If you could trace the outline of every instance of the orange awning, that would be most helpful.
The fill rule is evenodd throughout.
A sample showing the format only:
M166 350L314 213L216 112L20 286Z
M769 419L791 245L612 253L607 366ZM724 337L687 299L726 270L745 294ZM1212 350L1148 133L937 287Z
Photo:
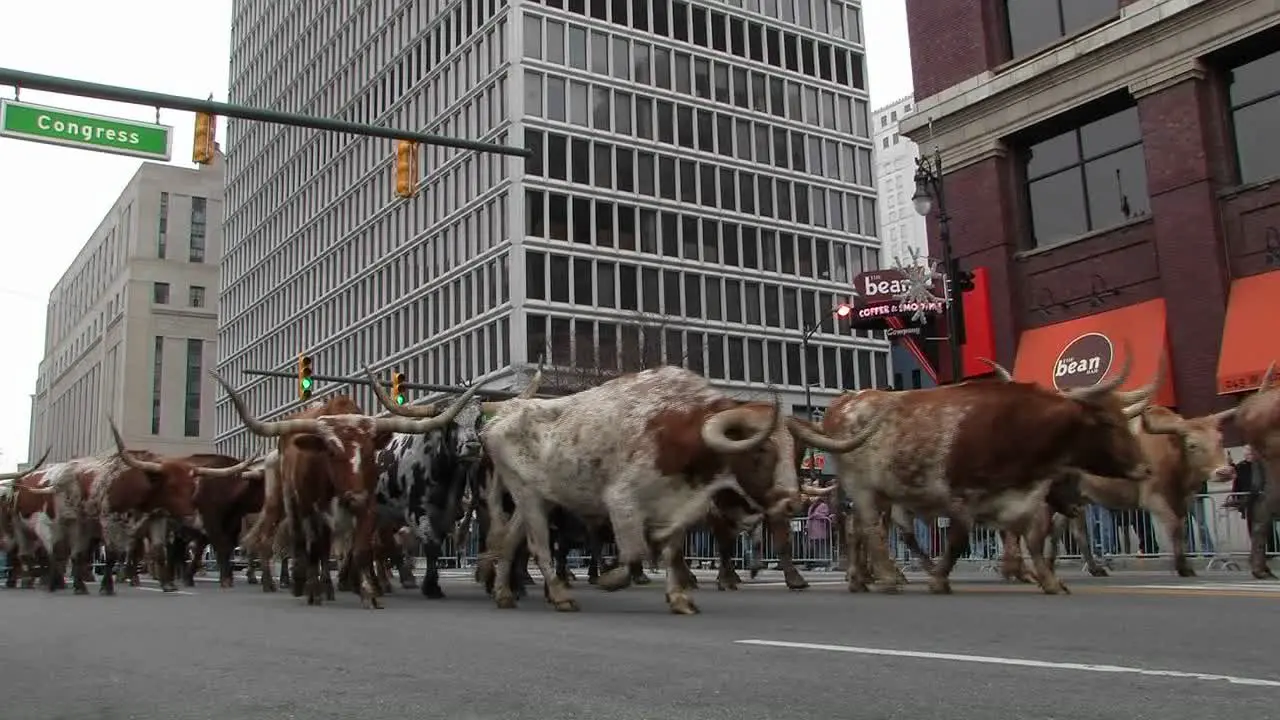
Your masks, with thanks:
M1166 307L1163 299L1156 299L1023 332L1019 344L1014 370L1014 378L1062 390L1093 385L1118 372L1123 367L1125 340L1133 354L1131 372L1122 390L1135 389L1151 381L1160 363L1164 362L1164 380L1155 400L1158 405L1175 406L1171 366L1168 361L1166 330Z
M1274 331L1276 310L1280 305L1280 270L1238 279L1232 281L1217 372L1218 394L1229 394L1257 389L1269 363L1275 361L1280 362L1280 339Z

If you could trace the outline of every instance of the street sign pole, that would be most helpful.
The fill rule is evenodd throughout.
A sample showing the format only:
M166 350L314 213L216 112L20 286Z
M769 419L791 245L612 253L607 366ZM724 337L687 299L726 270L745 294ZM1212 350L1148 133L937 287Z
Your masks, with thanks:
M19 88L114 101L131 104L193 112L204 112L219 116L396 140L408 140L430 145L529 158L533 153L526 148L435 135L254 107L172 95L22 71L0 67L0 84Z

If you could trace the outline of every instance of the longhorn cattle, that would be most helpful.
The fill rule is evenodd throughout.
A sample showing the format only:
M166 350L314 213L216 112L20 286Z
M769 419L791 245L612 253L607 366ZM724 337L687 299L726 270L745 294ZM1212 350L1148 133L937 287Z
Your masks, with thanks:
M1280 388L1272 387L1276 365L1273 361L1265 373L1256 392L1242 401L1236 410L1235 422L1245 441L1262 461L1265 470L1266 485L1246 516L1251 517L1250 540L1250 573L1257 579L1272 579L1276 577L1267 564L1266 551L1267 537L1280 513L1280 483L1274 473L1280 472Z
M178 458L160 457L151 452L126 449L113 421L108 420L118 450L114 455L70 460L29 475L17 487L16 507L19 521L34 535L49 558L49 590L58 589L58 579L69 558L72 562L73 590L78 594L88 593L85 581L91 578L89 567L94 547L101 542L107 562L99 592L106 595L115 594L115 563L129 552L140 533L150 536L163 590L176 590L165 549L170 520L193 521L195 513L192 497L201 477L218 477L219 470L194 466Z
M1114 392L1127 378L1130 366L1128 355L1120 374L1093 387L1062 394L1028 383L966 382L930 389L889 392L869 390L835 399L823 420L827 435L838 436L860 426L870 412L884 415L876 436L860 450L838 455L838 479L852 502L878 580L897 576L880 520L883 513L909 511L930 519L949 516L947 554L929 577L931 592L950 593L949 576L957 559L967 550L969 530L974 521L989 521L1028 536L1033 563L1043 591L1052 594L1067 590L1044 561L1043 545L1049 529L1043 508L1052 486L1052 472L1068 464L1098 474L1141 481L1151 474L1138 443L1126 425L1145 408L1157 385L1149 385L1132 408ZM856 564L851 562L850 589L857 590Z
M220 587L233 587L232 556L240 538L245 517L261 511L264 502L265 464L256 458L243 462L228 456L216 454L196 454L183 459L192 465L223 472L205 476L219 478L214 482L202 482L198 484L193 499L196 510L196 522L189 532L178 532L179 541L185 557L186 540L194 539L193 561L184 574L184 585L193 586L195 573L203 556L205 545L213 548L219 571Z
M1130 428L1138 440L1153 473L1138 485L1125 478L1105 477L1069 468L1060 470L1058 482L1077 486L1080 502L1089 501L1116 511L1146 509L1159 520L1164 532L1166 547L1171 547L1176 574L1186 577L1195 576L1186 555L1186 518L1191 499L1206 480L1228 481L1235 475L1224 448L1221 424L1237 413L1234 408L1189 420L1164 406L1151 406L1130 422ZM1069 526L1081 549L1091 574L1104 577L1107 572L1094 556L1082 513L1059 507L1050 509L1069 516ZM1025 579L1018 537L1007 530L1004 535L1004 554L1001 572L1007 577ZM1002 380L1013 383L1012 375L999 364L988 361ZM1117 394L1125 402L1140 395L1140 390Z
M421 587L422 595L434 599L443 598L438 569L442 545L463 514L462 499L480 461L481 447L479 433L482 423L479 401L465 403L452 421L427 433L395 434L377 456L377 503L380 522L396 528L407 527L420 543L426 559L426 570ZM365 372L380 403L391 414L409 418L429 418L437 415L434 406L399 406L392 401L367 366ZM517 397L523 399L532 398L542 382L542 370L540 366L531 381ZM401 581L406 579L402 568Z
M363 605L380 609L379 590L372 571L376 512L374 493L376 486L376 453L390 441L393 433L427 433L451 423L479 388L472 388L442 415L418 420L400 417L382 418L352 412L308 418L266 422L253 417L239 394L216 373L211 373L225 390L246 427L259 436L280 438L278 488L289 521L294 547L293 587L295 594L306 593L308 604L320 604L320 588L331 583L329 572L330 549L336 543L339 558L350 548L354 570L361 578L358 588Z
M682 368L668 366L621 376L572 396L550 399L515 399L484 405L493 415L480 437L496 471L488 493L492 528L489 546L500 551L493 595L499 608L516 605L509 582L517 538L524 536L546 582L547 599L561 612L578 609L564 581L553 573L549 543L548 511L557 505L596 529L608 521L615 532L619 566L601 575L597 585L609 591L630 585L632 564L660 548L667 567L667 601L672 612L686 614L698 612L689 595L682 549L686 530L706 516L713 497L721 514L738 524L788 508L800 491L795 471L793 430L807 438L821 434L791 417L782 422L778 403L742 403L714 390L705 378ZM499 501L504 488L514 500L515 512L506 520Z
M36 558L29 556L24 559L22 549L26 548L29 552L38 546L38 541L27 527L18 521L17 504L20 482L27 477L41 468L52 450L50 448L29 470L0 474L0 551L5 552L8 568L6 579L6 587L12 588L17 586L20 577L27 577Z

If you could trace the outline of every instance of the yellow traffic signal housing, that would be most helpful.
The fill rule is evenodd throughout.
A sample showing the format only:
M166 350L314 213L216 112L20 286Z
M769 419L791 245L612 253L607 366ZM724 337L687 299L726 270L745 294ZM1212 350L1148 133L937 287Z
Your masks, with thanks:
M314 386L314 381L312 377L312 359L309 355L299 354L298 359L298 390L299 398L304 401L310 398L312 394Z
M195 128L192 159L196 164L208 164L212 162L215 154L216 142L216 115L197 111L195 119Z
M395 188L397 196L404 198L413 198L417 193L417 186L419 178L418 165L418 143L411 141L401 140L397 142L395 180Z
M393 400L398 405L403 405L408 401L402 386L404 382L404 374L397 371L392 373L391 387Z

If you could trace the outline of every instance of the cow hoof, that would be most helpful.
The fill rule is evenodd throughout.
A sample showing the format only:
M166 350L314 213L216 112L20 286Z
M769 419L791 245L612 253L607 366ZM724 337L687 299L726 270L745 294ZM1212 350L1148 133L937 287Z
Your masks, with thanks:
M1251 574L1256 579L1262 580L1271 579L1277 579L1277 576L1273 572L1268 569L1261 570L1253 570Z
M401 582L401 589L416 589L419 587L416 581L412 580L405 580Z
M365 607L369 609L376 610L385 609L377 597L369 597L362 600L362 607Z
M589 585L597 585L599 577L598 575L589 575L587 581ZM632 580L638 584L643 584L636 580Z
M515 609L517 605L515 596L508 590L495 593L494 598L496 607L500 609Z
M246 577L246 583L250 585L258 584L259 583L258 579L254 576L251 575Z
M566 569L563 575L563 579L567 582L577 581L577 576L570 570Z
M571 599L567 599L552 603L557 612L578 612L580 609L575 600Z
M885 583L878 582L873 584L874 591L881 594L898 594L902 592L902 585L895 582Z
M869 592L869 588L866 583L859 581L849 581L847 585L848 592L853 593L864 593Z
M739 586L736 582L723 580L718 580L717 585L717 589L720 591L735 591L739 590Z
M278 588L275 583L261 582L261 588L263 593L273 593L278 592Z
M798 578L794 579L786 579L786 586L791 590L798 591L807 589L810 585L804 578Z
M99 594L103 596L113 596L116 594L113 587L104 587L99 588Z
M1196 573L1193 568L1189 567L1183 567L1177 568L1177 574L1181 577L1196 577Z
M1106 567L1100 566L1089 568L1089 574L1094 577L1109 577L1109 572Z
M72 592L76 595L88 595L89 591L87 587L83 586L75 586Z
M633 583L636 585L647 585L652 582L651 578L645 573L639 573L633 577Z
M620 590L629 586L632 582L629 570L624 567L618 567L604 573L599 577L597 586L602 589L609 592Z
M698 614L700 610L688 595L681 594L673 596L669 594L667 598L670 610L673 614L686 615L691 615Z
M931 578L929 582L929 592L933 594L952 594L952 589L948 579Z
M438 585L423 585L421 591L423 596L429 599L444 599L445 595L442 590Z
M162 592L167 593L172 593L178 591L178 586L171 584L161 585Z

